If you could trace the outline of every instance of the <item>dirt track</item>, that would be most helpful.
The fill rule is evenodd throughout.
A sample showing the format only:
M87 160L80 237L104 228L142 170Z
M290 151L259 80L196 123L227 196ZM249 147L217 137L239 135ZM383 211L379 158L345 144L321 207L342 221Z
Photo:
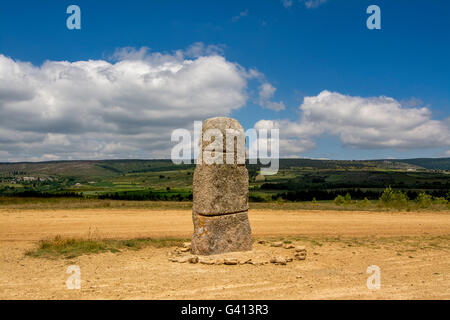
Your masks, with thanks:
M171 263L167 258L169 248L157 249L149 247L138 251L126 251L83 256L69 260L61 259L53 260L25 257L23 252L35 246L35 241L59 234L66 236L88 236L89 229L98 236L116 238L157 237L189 237L192 231L190 211L99 210L0 211L0 299L36 298L41 299L139 299L360 299L380 298L395 299L420 299L427 298L450 299L450 213L405 213L310 211L251 211L250 218L254 236L258 238L300 236L296 243L307 246L308 256L305 261L295 261L285 266L265 265L261 266L245 265L232 266ZM82 290L66 290L65 283L67 278L66 267L72 264L80 265L82 284ZM366 267L377 264L381 269L382 289L373 291L366 288ZM272 250L274 254L282 254L289 250L257 245L258 250Z
M83 237L88 235L89 230L104 238L171 237L190 237L193 230L191 216L191 212L186 210L173 210L169 211L151 210L89 209L82 210L14 211L0 211L0 241L7 240L21 241L38 240L58 235ZM338 235L347 236L382 236L421 235L427 233L436 235L450 233L450 213L378 212L336 211L297 211L251 210L250 215L252 234L256 237L306 235L323 236L334 236Z

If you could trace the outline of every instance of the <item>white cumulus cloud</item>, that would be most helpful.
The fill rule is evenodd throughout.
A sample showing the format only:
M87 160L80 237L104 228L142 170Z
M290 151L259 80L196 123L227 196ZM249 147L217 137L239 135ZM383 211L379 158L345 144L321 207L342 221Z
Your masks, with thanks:
M270 84L271 83L265 82L259 88L259 105L266 108L276 111L284 110L285 109L285 105L282 101L278 102L274 102L269 100L274 96L276 90L277 89Z
M315 146L314 139L323 134L337 136L344 146L362 149L382 149L387 148L401 150L417 148L444 147L450 145L450 133L449 124L445 121L431 119L431 110L425 107L405 107L395 99L388 97L371 97L367 98L340 94L336 92L322 91L318 96L305 97L300 109L301 116L298 121L282 120L260 120L254 128L263 127L267 128L272 127L280 128L280 154L293 154L311 149ZM285 150L281 147L285 145Z
M17 161L35 159L75 159L160 157L167 158L170 154L170 134L174 128L190 128L195 120L201 120L211 116L227 115L245 105L248 98L247 87L249 80L264 77L256 69L248 70L220 55L220 48L197 43L187 49L176 51L170 54L153 52L146 48L136 49L128 48L116 51L113 62L104 60L70 61L47 61L40 66L18 61L0 54L0 161Z

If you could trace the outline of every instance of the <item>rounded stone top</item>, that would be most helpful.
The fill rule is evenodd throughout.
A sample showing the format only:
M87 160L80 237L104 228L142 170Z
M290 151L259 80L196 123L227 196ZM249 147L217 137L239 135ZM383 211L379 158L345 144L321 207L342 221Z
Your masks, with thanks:
M243 132L243 128L237 120L232 118L226 117L215 117L213 118L205 119L202 125L202 132L204 132L209 129L218 129L223 133L221 134L226 134L226 129L242 130Z
M199 144L201 147L201 153L198 158L204 160L204 164L211 164L211 161L217 164L245 164L245 136L244 129L236 119L225 117L215 117L204 120L202 127L202 132ZM221 139L221 141L216 141L216 139Z

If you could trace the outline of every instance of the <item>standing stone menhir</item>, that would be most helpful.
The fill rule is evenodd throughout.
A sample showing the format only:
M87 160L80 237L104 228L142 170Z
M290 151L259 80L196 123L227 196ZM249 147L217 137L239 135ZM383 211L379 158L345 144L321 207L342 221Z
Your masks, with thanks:
M237 120L225 117L218 117L205 120L202 125L201 146L194 175L193 186L193 215L194 231L192 239L191 248L193 254L206 255L237 251L247 251L252 249L251 231L248 216L248 172L245 166L245 132Z

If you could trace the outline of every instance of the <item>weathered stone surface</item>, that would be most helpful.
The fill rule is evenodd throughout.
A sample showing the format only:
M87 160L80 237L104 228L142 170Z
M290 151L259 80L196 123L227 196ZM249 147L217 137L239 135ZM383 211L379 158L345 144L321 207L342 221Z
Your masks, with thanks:
M201 138L202 146L199 158L203 159L204 151L213 157L217 156L220 161L215 164L204 161L198 161L194 174L193 189L193 214L194 232L191 244L191 252L195 254L206 255L237 251L247 251L252 249L251 231L247 213L248 209L248 172L245 166L245 136L243 129L237 120L224 117L206 119L202 126L202 134ZM231 131L232 139L226 139ZM208 129L214 130L213 134L209 134ZM216 139L222 137L222 141Z
M228 258L224 259L224 264L227 265L236 265L238 264L238 260L234 258Z
M231 213L242 212L248 210L248 172L245 166L227 165L198 165L194 172L193 191L193 212L208 216L215 215L222 215Z
M187 248L190 249L191 245L191 243L189 242L184 242L182 245L183 248Z
M306 258L306 252L297 252L295 255L295 259L298 260L305 260Z
M200 258L199 261L200 264L210 265L214 265L215 264L215 260L209 259Z
M197 256L193 256L189 258L188 261L190 263L195 264L199 262L199 258Z
M226 138L227 134L232 134L234 139L242 139L245 143L245 133L243 128L237 120L232 118L224 117L217 117L213 118L207 119L202 123L202 134L201 138L202 144L202 151L211 143L215 141L213 139L209 140L208 132L210 136L214 136L215 131L220 132L223 138L222 145L224 147L223 152L236 152L236 150L233 151L232 149L226 148L227 144ZM228 142L232 139L230 138Z
M295 254L295 259L298 260L305 260L306 258L307 251L305 246L297 246L295 249L296 253Z
M270 262L276 264L282 265L286 265L287 263L286 259L282 257L274 257L272 258L271 258Z
M186 256L187 257L181 257L176 259L176 262L181 263L187 263L189 261L190 257Z
M207 162L203 161L205 155L204 152L206 151L214 157L218 152L223 161L221 163L245 165L245 133L242 127L237 120L225 117L218 117L205 120L202 125L202 132L200 141L201 145L201 151L197 160L203 163L212 164ZM226 162L226 156L227 152L230 156L230 159L234 159L233 163ZM217 140L221 136L223 140Z
M238 121L238 120L232 118L226 117L214 117L204 120L204 121L202 125L202 134L207 130L212 129L216 129L220 130L222 134L225 134L226 129L230 129L241 130L243 131L243 128Z
M283 243L284 242L274 242L270 244L272 245L270 246L275 247L282 247Z
M200 165L224 165L222 164L234 165L245 166L245 153L237 154L239 153L228 153L208 151L204 151L203 154L202 162L198 161L197 163Z
M193 213L194 231L191 244L191 250L193 254L207 255L216 254L227 252L252 250L252 246L251 231L247 212L239 212L241 213L215 216L205 216Z

